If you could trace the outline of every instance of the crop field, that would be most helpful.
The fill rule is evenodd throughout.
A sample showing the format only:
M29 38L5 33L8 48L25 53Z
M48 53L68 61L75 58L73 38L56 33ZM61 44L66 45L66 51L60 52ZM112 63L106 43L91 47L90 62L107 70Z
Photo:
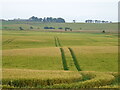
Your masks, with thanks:
M118 88L118 79L120 79L120 77L118 74L118 36L117 31L116 24L108 24L109 27L103 24L99 24L99 29L96 29L96 25L87 24L86 28L86 32L78 32L78 26L84 27L85 23L84 25L77 23L75 24L77 25L65 23L64 25L57 23L53 24L55 28L62 27L66 27L66 24L74 28L73 32L67 31L57 31L57 29L53 31L49 30L42 30L42 27L46 26L46 24L40 24L36 22L35 24L32 22L13 22L4 22L3 24L4 30L2 30L2 68L3 75L2 80L3 88L68 88ZM31 30L27 29L27 28L31 26L32 24L35 28L39 26L41 27L40 30L36 29ZM107 30L112 30L112 32L110 32L102 33L100 28L103 28ZM26 27L26 29L24 30L18 30L18 27L22 25ZM99 32L89 32L89 30L99 30ZM47 23L47 27L48 25L52 25ZM108 28L113 27L110 29ZM6 29L4 28L7 27ZM91 27L90 29L88 28Z
M45 30L44 27L53 27L56 29L54 30L59 30L58 28L62 27L60 28L62 28L61 30L64 30L65 27L69 27L70 28L74 31L75 30L79 30L83 31L82 30L86 31L87 30L91 31L92 30L99 31L99 32L103 30L106 30L108 32L112 32L112 33L117 31L118 29L118 24L116 23L104 23L98 24L100 23L96 24L98 23L94 24L96 23L44 23L36 22L32 21L34 22L22 21L17 21L19 22L15 21L3 21L2 24L3 22L2 29L5 30L19 30L19 27L21 27L25 30L31 30L30 27L33 27L32 31L33 30L37 30L42 31L40 30Z

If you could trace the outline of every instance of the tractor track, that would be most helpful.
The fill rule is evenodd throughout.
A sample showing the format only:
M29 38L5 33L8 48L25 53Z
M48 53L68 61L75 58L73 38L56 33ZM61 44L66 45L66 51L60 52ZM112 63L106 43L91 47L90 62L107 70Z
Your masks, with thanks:
M14 41L16 39L14 38L10 39L8 39L2 43L4 44L2 45L8 44Z
M61 45L59 38L56 36L54 36L55 44L56 47L59 47L61 53L62 61L63 66L64 70L69 70L67 63L67 62L64 50ZM74 63L74 65L78 71L82 71L79 64L77 59L72 48L69 47L68 49L71 55L72 59Z

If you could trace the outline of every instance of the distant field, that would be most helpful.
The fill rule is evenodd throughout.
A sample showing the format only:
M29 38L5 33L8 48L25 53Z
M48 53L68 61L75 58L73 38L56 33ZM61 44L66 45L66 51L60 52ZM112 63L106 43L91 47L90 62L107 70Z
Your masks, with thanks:
M117 80L119 77L117 73L118 69L118 36L117 32L115 33L112 32L108 33L101 33L101 30L105 29L109 31L110 30L114 31L114 30L118 31L117 30L116 24L84 24L73 23L60 23L50 24L46 23L44 24L36 22L37 23L30 22L26 22L26 24L22 22L3 22L3 28L7 27L6 31L5 28L2 33L2 44L3 56L2 54L3 61L2 59L3 73L3 87L6 88L19 88L23 87L26 88L32 87L43 88L93 88L97 87L102 88L117 88L118 84ZM72 28L76 31L74 32L57 31L58 29L54 30L54 32L50 30L43 30L43 27L46 26L50 25L54 25L54 27L62 27L60 26L66 27L67 24L69 25L67 26ZM88 32L77 32L77 30L81 27L86 29L84 30L99 30L100 32L94 32L96 33ZM20 31L17 27L21 26L25 28L25 30ZM28 28L32 25L35 29L31 30L31 32ZM36 28L39 26L39 27L38 31ZM100 27L96 26L99 25Z
M47 30L43 28L46 27L54 27L56 31L57 30L61 30L57 28L63 27L62 28L63 31L65 28L66 27L68 27L72 29L73 31L78 30L90 30L88 31L93 30L93 31L96 30L96 31L99 30L102 32L102 30L106 30L106 32L117 32L118 28L118 24L116 23L105 23L99 24L95 23L97 24L89 23L46 23L32 22L19 22L15 21L17 22L13 21L7 21L9 22L3 21L3 25L2 28L6 30L19 30L19 27L21 27L25 30L31 30L30 27L33 27L32 31L33 30L41 30L39 31L43 30Z
M117 34L107 34L97 33L93 34L85 33L69 33L71 32L66 33L62 32L64 33L54 32L47 32L31 31L3 31L3 49L13 49L28 48L32 48L49 47L55 47L55 43L54 36L57 36L59 39L63 47L64 46L68 46L66 47L73 46L117 46L118 44Z

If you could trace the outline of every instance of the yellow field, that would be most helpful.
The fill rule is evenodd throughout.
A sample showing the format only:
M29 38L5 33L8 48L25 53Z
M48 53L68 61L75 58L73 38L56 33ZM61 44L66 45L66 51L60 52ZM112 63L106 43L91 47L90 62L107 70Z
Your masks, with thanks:
M57 70L38 70L24 69L4 69L2 70L3 72L3 79L9 79L7 78L14 79L21 79L19 78L24 79L26 79L24 78L29 79L35 78L38 79L69 79L73 78L76 79L80 79L81 78L82 80L82 76L76 71L77 72L71 71Z
M7 50L3 50L3 55L6 56L60 56L60 53L59 48L55 47L50 47L52 48L47 47L49 48L35 48L21 49L15 49Z
M13 31L3 31L3 53L2 58L3 58L2 62L3 68L2 73L3 71L3 87L6 88L68 88L103 88L118 87L118 78L120 78L117 73L118 71L118 40L117 34L105 33L99 33L67 32L51 32L35 31L33 30L29 31L25 30L21 31L15 31L11 30Z

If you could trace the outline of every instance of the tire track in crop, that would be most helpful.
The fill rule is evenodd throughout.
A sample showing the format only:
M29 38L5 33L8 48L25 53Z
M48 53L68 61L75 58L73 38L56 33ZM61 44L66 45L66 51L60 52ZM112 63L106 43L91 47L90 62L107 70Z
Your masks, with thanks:
M56 37L58 44L59 47L61 47L61 45L60 41L58 37Z
M64 70L69 70L67 63L65 54L64 50L61 45L59 38L56 36L54 37L55 41L55 45L56 47L60 47L60 49L62 60ZM69 50L72 57L72 59L77 70L80 71L81 71L81 69L76 57L72 49L70 48L67 49Z
M65 54L68 67L70 71L77 71L76 67L75 66L70 52L68 48L66 47L62 48L64 49Z
M15 38L11 38L13 39L7 39L7 40L2 43L4 44L8 44L15 40Z
M98 42L98 40L96 40L93 38L86 38L89 40L93 42Z
M62 60L62 62L64 70L69 70L67 64L66 58L64 50L61 46L61 44L59 38L56 36L54 36L55 44L56 47L61 47L58 49L60 49Z
M57 43L56 36L54 36L55 44L56 48L58 46Z
M77 59L75 55L73 50L71 49L73 48L68 48L71 54L74 64L75 65L77 70L80 71L82 71L79 64Z
M55 44L56 47L61 47L61 44L59 38L56 36L54 36Z
M69 70L67 64L67 63L65 55L63 48L60 48L62 60L64 70Z

